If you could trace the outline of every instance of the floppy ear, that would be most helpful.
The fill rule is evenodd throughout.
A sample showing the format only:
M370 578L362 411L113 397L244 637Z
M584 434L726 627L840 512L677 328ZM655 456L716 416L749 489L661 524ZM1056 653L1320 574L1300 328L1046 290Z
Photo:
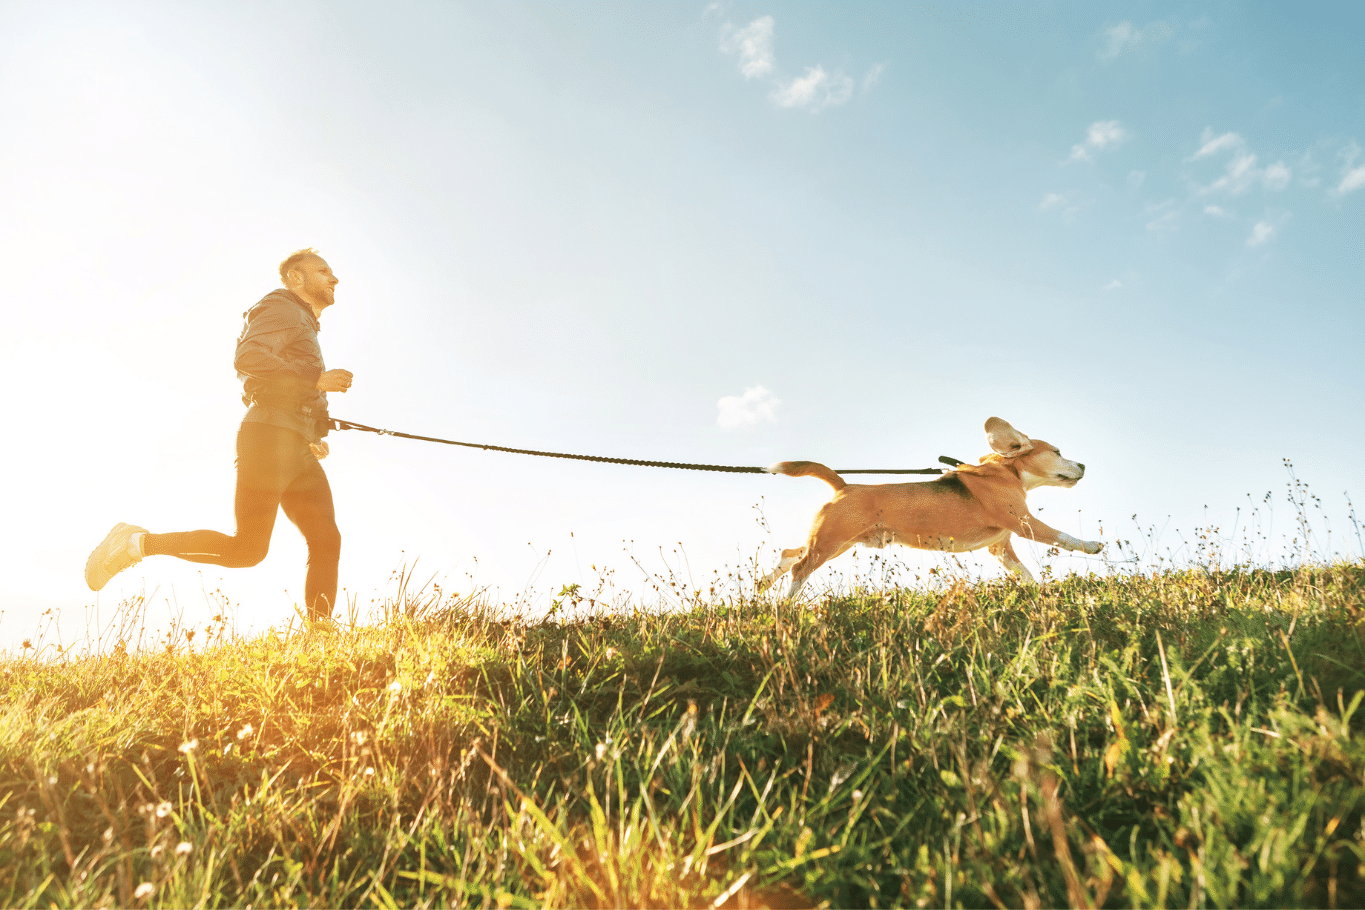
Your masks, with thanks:
M991 417L985 423L985 427L988 443L993 451L1005 457L1015 457L1026 454L1032 450L1033 446L1029 438L1015 429L1006 421L997 417Z

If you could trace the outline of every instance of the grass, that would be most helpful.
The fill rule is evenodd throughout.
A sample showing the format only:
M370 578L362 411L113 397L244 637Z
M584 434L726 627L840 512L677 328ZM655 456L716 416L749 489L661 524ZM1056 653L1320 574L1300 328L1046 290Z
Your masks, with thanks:
M1365 906L1365 737L1365 562L1277 570L1168 570L1149 575L1071 577L1036 586L961 582L941 590L854 591L796 610L750 600L529 625L453 598L408 605L374 628L243 639L224 634L196 651L175 643L61 660L9 659L0 672L0 904L7 906L772 906Z

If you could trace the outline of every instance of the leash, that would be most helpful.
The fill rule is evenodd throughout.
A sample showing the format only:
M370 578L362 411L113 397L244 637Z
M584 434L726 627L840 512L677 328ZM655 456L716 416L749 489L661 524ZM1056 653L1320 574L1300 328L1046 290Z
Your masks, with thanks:
M395 437L499 452L612 464L732 473L767 473L766 468L758 467L681 463L550 452L507 447L490 444L473 443L412 434L373 427L337 418L328 418L332 428L336 430L354 430ZM834 471L839 474L946 474L945 469L936 468L918 469L852 469ZM953 466L963 462L942 455L938 461Z

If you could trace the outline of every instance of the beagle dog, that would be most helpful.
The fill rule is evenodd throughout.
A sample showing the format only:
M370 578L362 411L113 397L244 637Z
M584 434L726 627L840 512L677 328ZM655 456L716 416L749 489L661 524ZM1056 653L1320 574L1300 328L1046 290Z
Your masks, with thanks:
M992 453L981 457L979 465L960 464L933 481L874 485L849 484L825 465L807 461L781 462L767 469L772 474L819 477L833 487L836 495L817 512L805 547L783 550L780 563L758 586L761 593L790 569L792 577L786 600L793 600L814 570L857 544L877 548L897 544L922 549L961 553L986 547L1008 569L1028 581L1033 578L1011 547L1011 534L1052 546L1094 555L1102 549L1103 543L1080 540L1045 524L1030 514L1025 499L1027 491L1040 486L1072 487L1084 476L1085 465L1062 457L1055 445L1023 435L1004 420L993 416L984 425Z

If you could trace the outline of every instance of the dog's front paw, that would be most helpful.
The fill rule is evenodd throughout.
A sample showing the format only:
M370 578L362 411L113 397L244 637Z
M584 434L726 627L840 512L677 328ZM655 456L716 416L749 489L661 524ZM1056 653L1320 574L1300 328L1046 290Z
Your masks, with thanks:
M1083 546L1083 550L1085 553L1093 555L1099 553L1103 548L1104 544L1101 542L1085 542Z

